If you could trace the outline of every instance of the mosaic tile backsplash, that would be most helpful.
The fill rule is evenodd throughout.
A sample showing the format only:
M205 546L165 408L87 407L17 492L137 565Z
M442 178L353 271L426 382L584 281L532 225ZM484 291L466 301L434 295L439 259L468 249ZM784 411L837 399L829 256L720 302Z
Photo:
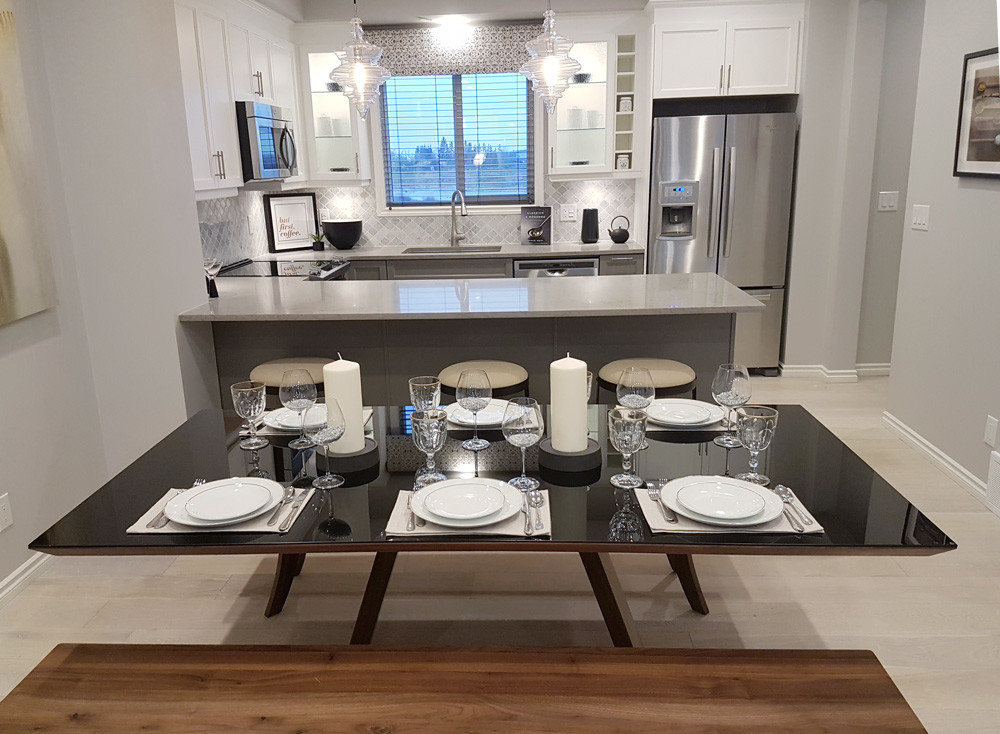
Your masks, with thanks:
M374 188L368 187L315 188L318 208L329 210L331 218L362 218L363 234L359 246L432 246L448 245L450 237L450 216L421 216L377 217ZM218 257L225 263L267 255L267 247L262 192L244 190L236 197L198 201L198 210L202 245L204 257ZM574 204L579 208L597 208L600 213L600 227L603 235L613 217L622 214L632 219L636 191L634 179L600 179L602 180L546 182L544 194L545 204L553 208L553 241L558 242L579 242L580 222L558 222L558 207L562 204ZM505 215L475 215L463 219L462 224L469 234L466 244L513 243L518 241L519 214Z

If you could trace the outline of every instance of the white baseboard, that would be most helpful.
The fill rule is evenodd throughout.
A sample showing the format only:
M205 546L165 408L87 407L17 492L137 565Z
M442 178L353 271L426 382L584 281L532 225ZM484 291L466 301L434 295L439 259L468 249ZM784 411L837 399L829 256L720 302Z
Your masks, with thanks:
M858 381L859 374L857 370L831 370L822 365L793 365L781 364L781 375L789 377L801 377L821 380L828 383L854 383Z
M856 365L856 371L859 377L888 376L890 373L890 363L860 363Z
M35 554L4 579L0 583L0 607L14 597L51 557L37 551Z
M892 431L909 444L925 455L930 461L974 496L983 502L985 506L996 514L1000 515L1000 511L988 503L986 499L986 483L907 425L886 410L883 414L883 420Z

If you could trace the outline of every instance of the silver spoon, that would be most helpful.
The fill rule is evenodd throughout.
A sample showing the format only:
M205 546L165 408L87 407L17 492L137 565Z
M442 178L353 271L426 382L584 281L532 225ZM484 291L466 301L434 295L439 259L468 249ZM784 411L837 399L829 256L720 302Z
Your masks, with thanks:
M539 489L529 490L528 497L529 504L535 509L536 519L535 530L540 531L544 529L540 509L544 504L544 497Z
M803 513L794 503L795 496L788 487L778 484L773 490L782 500L790 508L794 511L804 525L813 525L812 520Z
M267 522L267 526L272 526L276 524L283 508L291 502L295 497L295 489L292 485L285 488L282 500L278 505Z

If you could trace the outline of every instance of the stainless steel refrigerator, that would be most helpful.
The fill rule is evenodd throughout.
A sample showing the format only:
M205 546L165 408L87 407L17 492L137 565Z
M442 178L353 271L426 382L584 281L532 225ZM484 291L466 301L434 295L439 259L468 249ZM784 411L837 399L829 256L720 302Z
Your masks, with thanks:
M797 121L794 113L770 113L656 118L654 122L648 251L648 273L716 272L766 305L764 312L737 316L735 361L766 372L777 369L781 335Z

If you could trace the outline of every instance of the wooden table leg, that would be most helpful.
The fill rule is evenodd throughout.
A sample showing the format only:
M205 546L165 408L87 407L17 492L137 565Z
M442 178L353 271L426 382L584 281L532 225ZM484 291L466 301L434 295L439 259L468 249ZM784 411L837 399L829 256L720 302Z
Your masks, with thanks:
M692 610L706 616L710 611L699 583L692 555L688 554L667 554L668 560L672 569L677 575L689 604Z
M350 643L354 645L365 645L370 644L397 554L396 552L378 552L375 557L354 627Z
M580 557L600 608L613 643L615 647L633 647L633 640L639 640L631 614L610 558L609 554L580 552Z
M270 617L280 613L286 600L295 576L300 572L305 558L305 553L280 553L270 596L265 611L265 617Z

